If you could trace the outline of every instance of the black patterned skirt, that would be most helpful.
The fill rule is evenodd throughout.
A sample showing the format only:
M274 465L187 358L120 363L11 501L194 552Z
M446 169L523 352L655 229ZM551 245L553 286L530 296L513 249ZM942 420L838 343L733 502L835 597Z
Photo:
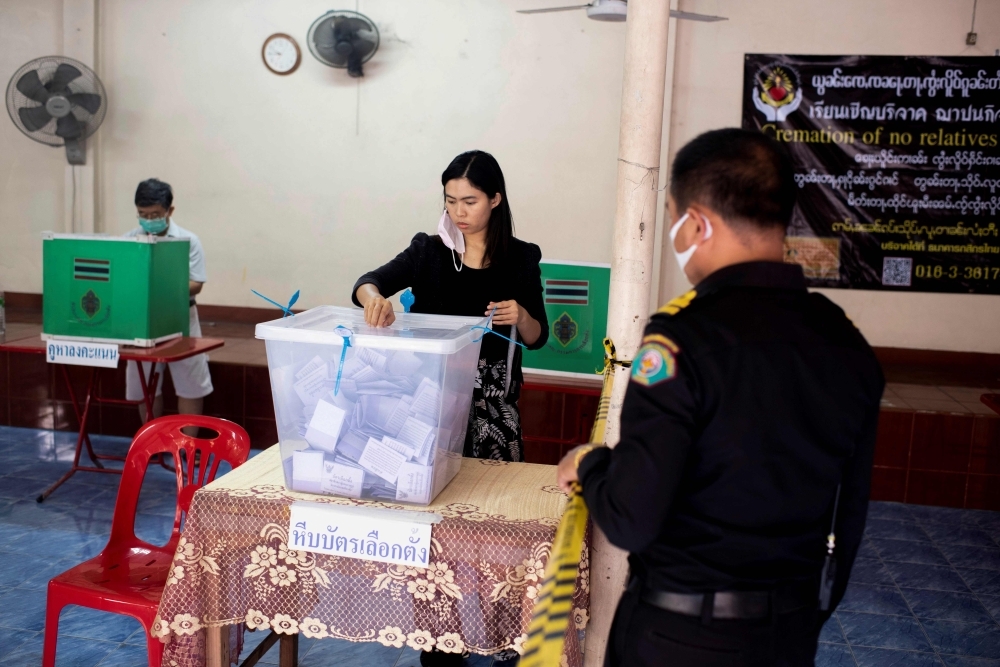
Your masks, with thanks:
M518 405L521 383L512 379L507 381L507 360L490 363L481 358L479 362L477 378L474 388L464 449L464 457L519 462L524 460L521 426Z

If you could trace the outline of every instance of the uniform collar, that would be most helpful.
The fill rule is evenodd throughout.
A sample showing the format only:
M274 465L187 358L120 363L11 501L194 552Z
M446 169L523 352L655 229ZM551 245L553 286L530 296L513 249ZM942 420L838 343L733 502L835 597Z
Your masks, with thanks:
M806 291L806 284L802 267L796 264L768 261L757 261L731 265L718 270L707 277L695 287L698 297L730 287L750 287Z

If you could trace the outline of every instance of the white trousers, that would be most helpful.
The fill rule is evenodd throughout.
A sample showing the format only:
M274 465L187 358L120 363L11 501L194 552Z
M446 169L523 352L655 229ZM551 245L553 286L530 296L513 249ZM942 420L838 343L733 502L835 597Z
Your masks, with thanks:
M170 373L177 396L190 399L202 398L214 392L209 370L207 354L200 354L193 357L168 364ZM126 371L126 399L131 400L141 400L143 396L141 383L136 362L128 361ZM190 315L189 336L198 338L202 335L197 307L192 305L189 311ZM155 392L157 396L162 395L164 363L157 363L157 372L161 375ZM144 376L149 379L151 362L142 362Z

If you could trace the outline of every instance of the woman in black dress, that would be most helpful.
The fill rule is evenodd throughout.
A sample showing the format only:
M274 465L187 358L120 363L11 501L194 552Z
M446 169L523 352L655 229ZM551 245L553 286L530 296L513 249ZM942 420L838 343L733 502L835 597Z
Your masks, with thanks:
M385 265L360 277L351 295L355 304L364 307L366 323L373 326L389 326L395 319L388 297L409 286L416 298L411 312L468 316L486 316L494 309L493 330L534 350L544 346L548 336L548 325L544 309L539 263L542 255L538 246L514 238L512 217L502 172L492 154L474 150L457 156L442 174L445 210L439 222L438 235L415 234L410 246ZM464 451L464 456L522 462L524 455L518 401L522 380L520 346L489 333L483 338Z

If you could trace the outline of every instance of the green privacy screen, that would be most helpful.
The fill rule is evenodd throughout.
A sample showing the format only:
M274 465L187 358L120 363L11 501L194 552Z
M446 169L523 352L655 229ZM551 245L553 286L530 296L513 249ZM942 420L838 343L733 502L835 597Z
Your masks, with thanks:
M43 239L43 336L148 346L177 335L189 335L189 242L185 239L146 237L127 238L92 235L47 234Z
M610 275L610 265L554 261L544 261L540 264L546 314L549 322L549 337L545 346L538 350L525 352L524 367L541 370L580 373L591 375L603 369L604 355L602 341L606 334Z

